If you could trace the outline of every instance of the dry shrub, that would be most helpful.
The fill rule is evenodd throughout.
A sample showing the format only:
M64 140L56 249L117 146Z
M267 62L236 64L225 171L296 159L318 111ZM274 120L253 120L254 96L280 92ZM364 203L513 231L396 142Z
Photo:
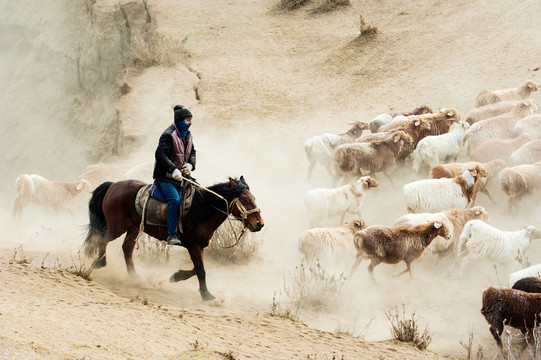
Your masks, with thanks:
M218 262L224 264L245 264L258 257L263 240L263 232L257 232L253 233L246 229L243 234L243 226L241 222L237 221L230 221L228 218L215 232L208 246L205 251L205 256ZM242 237L238 239L242 232Z
M86 262L82 256L80 250L78 253L77 262L71 255L72 265L68 267L61 265L58 259L55 267L67 273L81 277L86 280L91 281L92 279L92 273L94 269L93 265L87 266Z
M336 276L327 273L320 264L318 259L307 267L302 261L300 265L296 267L294 272L289 274L289 281L285 281L284 289L290 300L300 308L306 308L321 311L327 311L337 306L341 298L345 278L343 274Z
M146 261L155 264L165 263L169 260L170 254L170 248L165 241L161 241L144 234L138 238L135 250L135 254L140 257Z
M294 322L298 322L304 325L307 325L300 320L297 314L298 312L298 306L294 312L290 308L282 309L282 307L277 299L276 291L274 292L271 307L271 311L267 314L273 317L277 317L290 320Z
M401 317L398 308L385 313L391 324L391 333L394 338L400 341L405 342L413 343L418 349L422 350L426 349L432 340L432 334L429 333L427 324L423 333L419 333L417 320L415 318L415 312L412 313L411 318L406 318L405 304L403 307Z
M16 250L15 248L12 258L9 263L12 264L12 263L23 264L31 264L34 258L27 256L24 251L22 247L22 245L20 245Z
M359 37L375 35L378 33L378 28L370 24L367 24L361 14L360 16L360 20L358 28L359 28L360 33Z
M467 344L460 340L460 345L465 348L467 352L465 360L470 360L474 359L473 356L474 350L473 345L474 335L473 330L471 330L469 336L468 342ZM479 344L477 350L475 357L476 360L480 360L484 358L483 351L483 347Z
M178 63L180 59L185 59L188 55L184 49L183 43L186 38L181 39L170 36L165 36L154 32L143 38L136 36L131 36L129 49L127 56L130 65L143 68L160 65L168 66L172 66Z
M285 11L290 11L298 8L308 3L311 0L281 0L279 4L278 3L278 8Z
M320 5L315 8L314 8L313 12L318 13L328 12L342 6L350 6L352 1L348 0L320 0Z
M503 346L502 351L497 358L506 359L537 360L541 359L541 325L537 325L531 330L529 338L519 331L512 331L507 330L503 332L501 338Z

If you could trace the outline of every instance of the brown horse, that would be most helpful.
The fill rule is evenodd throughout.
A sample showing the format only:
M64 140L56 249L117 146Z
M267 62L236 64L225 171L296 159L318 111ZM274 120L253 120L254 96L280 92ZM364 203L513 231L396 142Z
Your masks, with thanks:
M217 184L208 188L209 192L201 188L195 191L191 209L183 221L184 234L179 234L182 244L188 251L194 266L193 270L179 270L171 276L170 281L174 282L188 279L196 274L199 282L199 290L203 300L211 300L216 298L208 291L206 284L206 275L203 262L203 250L207 247L214 232L230 215L241 221L246 228L253 232L260 231L264 225L259 209L255 203L255 199L242 175L239 180L230 178L228 182ZM89 202L89 213L90 221L84 246L86 256L91 257L98 251L98 257L94 262L94 268L100 268L106 266L106 245L126 232L122 247L127 268L129 274L136 274L132 256L142 219L136 208L136 199L138 191L147 184L137 180L126 180L113 183L105 182L95 189ZM144 224L144 232L159 240L167 240L167 230L165 226L159 226Z

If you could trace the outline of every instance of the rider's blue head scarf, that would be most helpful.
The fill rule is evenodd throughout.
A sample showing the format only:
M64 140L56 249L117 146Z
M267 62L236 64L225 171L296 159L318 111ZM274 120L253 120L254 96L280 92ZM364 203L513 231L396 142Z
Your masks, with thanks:
M189 130L189 128L191 125L191 123L185 119L184 119L180 121L175 121L175 125L181 136L186 136Z

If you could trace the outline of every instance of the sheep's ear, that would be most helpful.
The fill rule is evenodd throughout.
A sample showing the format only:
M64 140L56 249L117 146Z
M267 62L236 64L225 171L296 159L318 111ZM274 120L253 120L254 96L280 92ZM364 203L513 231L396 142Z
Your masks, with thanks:
M395 135L395 136L393 140L396 144L400 139L401 138L400 134L399 134Z
M448 117L451 117L455 114L453 112L449 112L445 115Z
M435 222L434 225L435 228L438 229L442 226L442 224L438 222Z
M421 125L421 121L420 120L416 120L418 121L415 121L414 125L416 126L420 126Z
M369 179L370 183L371 188L372 187L376 187L378 186L378 182L373 178L371 178Z
M480 211L476 211L475 214L475 215L479 215L482 213Z
M475 176L473 177L477 176L477 169L473 169L471 172L472 176Z
M77 189L78 191L82 189L84 185L84 182L83 181L79 181L76 187L76 191Z

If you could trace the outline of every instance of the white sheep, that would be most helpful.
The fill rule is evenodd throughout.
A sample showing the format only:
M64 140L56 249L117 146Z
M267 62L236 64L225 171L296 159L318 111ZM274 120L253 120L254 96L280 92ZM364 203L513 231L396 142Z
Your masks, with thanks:
M504 231L496 228L480 220L471 220L464 226L459 239L457 259L455 265L458 265L457 276L461 276L463 272L464 267L469 261L479 259L486 259L496 264L509 264L517 260L517 257L522 257L530 245L531 241L541 237L541 233L535 226L528 226L516 231Z
M370 128L366 122L356 121L346 133L336 134L327 133L319 136L315 136L307 140L304 144L304 148L309 164L308 174L307 176L309 180L316 164L319 163L324 166L331 178L334 178L331 166L333 159L333 151L339 145L352 142L361 135L364 130Z
M369 122L370 131L375 134L379 129L381 127L388 124L393 121L405 120L407 116L424 114L434 112L428 106L424 105L419 107L418 107L413 110L409 112L397 113L387 114L389 113L384 113L377 116Z
M518 280L529 277L541 277L541 264L536 264L520 270L514 272L509 275L509 284L511 285L515 284Z
M496 116L509 112L519 101L513 100L515 101L507 101L499 102L475 108L469 111L465 117L465 121L471 125L476 122Z
M492 139L482 143L478 146L471 150L469 156L471 161L484 162L488 162L494 159L501 159L507 163L510 154L524 144L531 140L530 136L526 134L522 134L518 136L510 139Z
M339 215L341 216L340 224L344 222L344 218L347 212L360 217L361 207L367 192L370 188L379 186L377 181L369 176L365 176L352 183L336 188L331 189L323 188L319 188L308 191L304 198L305 205L310 221L311 226L315 227L321 224L322 220L332 216Z
M469 129L470 125L465 122L459 122L452 125L449 132L441 135L431 136L427 136L419 141L412 155L413 160L412 167L414 171L418 173L421 166L424 164L431 167L439 163L444 163L450 160L456 160L462 148L466 131Z
M345 263L344 259L349 257L353 260L355 253L355 248L353 242L353 237L356 232L365 228L366 224L363 218L356 218L337 227L331 228L315 228L306 230L301 233L299 237L298 244L299 251L303 255L305 260L309 262L319 259L322 263L341 264Z
M538 111L538 106L531 100L522 100L513 108L511 112L477 122L471 126L466 135L466 139L468 142L468 154L470 154L471 150L478 146L482 143L491 139L501 138L499 139L510 138L512 135L513 127L523 118L530 115L535 111Z
M538 90L536 83L530 80L527 80L520 86L516 88L505 89L501 90L484 90L479 93L476 99L476 107L478 107L503 101L514 100L522 100L528 98L532 92L534 92Z
M462 175L451 178L428 179L416 181L404 185L403 192L408 212L412 213L429 212L438 212L444 210L455 208L463 209L469 206L473 199L475 192L478 179L487 175L486 170L479 166L475 166L465 171Z
M519 165L503 169L499 175L500 185L502 190L508 197L508 210L511 211L516 208L524 196L533 194L539 192L541 189L541 161L531 164Z
M541 161L541 139L536 139L528 142L524 144L516 150L509 155L509 163L513 166L524 164L529 164Z
M31 203L51 208L56 211L63 210L71 211L69 204L71 200L82 192L90 190L90 185L87 180L81 179L70 182L56 182L50 181L41 176L33 174L32 175L22 174L17 177L15 184L18 194L14 204L13 216L21 217L23 208Z
M522 119L515 124L512 131L512 136L516 137L522 134L528 135L529 137L533 139L537 138L541 138L541 114L532 114L534 115L527 116Z

